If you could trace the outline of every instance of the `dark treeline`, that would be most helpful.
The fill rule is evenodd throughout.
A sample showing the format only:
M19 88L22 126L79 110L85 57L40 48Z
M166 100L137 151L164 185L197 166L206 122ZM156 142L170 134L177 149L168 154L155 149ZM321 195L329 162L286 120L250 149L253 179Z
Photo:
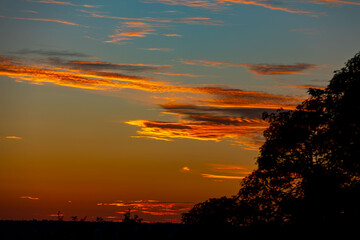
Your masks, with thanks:
M335 71L333 77L325 89L313 88L308 91L309 97L293 110L287 111L281 109L271 114L264 113L262 117L270 123L268 129L264 132L265 142L262 146L257 161L257 169L241 181L240 189L237 195L232 197L213 198L196 205L188 213L182 214L183 223L204 226L220 225L225 226L244 227L251 229L276 229L299 234L309 231L317 231L322 234L344 233L356 230L360 225L360 117L360 52L350 59L341 70Z

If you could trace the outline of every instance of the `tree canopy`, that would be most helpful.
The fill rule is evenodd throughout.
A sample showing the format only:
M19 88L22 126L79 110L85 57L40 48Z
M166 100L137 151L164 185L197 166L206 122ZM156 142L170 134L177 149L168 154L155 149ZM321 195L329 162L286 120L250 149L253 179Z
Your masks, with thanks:
M281 109L271 114L264 113L262 117L270 123L268 129L264 132L265 142L260 149L260 153L257 159L257 169L243 180L238 194L232 198L236 203L237 208L222 208L218 206L212 210L219 209L224 212L231 209L231 213L222 213L223 216L232 216L228 222L234 225L262 222L291 223L337 221L341 219L354 219L354 216L360 213L358 203L360 199L360 121L358 117L360 112L360 52L350 59L341 70L335 71L333 77L325 89L312 88L308 91L309 97L294 109L290 111ZM201 217L211 218L201 212L206 210L209 215L209 202L195 206L183 219L185 223L202 223Z

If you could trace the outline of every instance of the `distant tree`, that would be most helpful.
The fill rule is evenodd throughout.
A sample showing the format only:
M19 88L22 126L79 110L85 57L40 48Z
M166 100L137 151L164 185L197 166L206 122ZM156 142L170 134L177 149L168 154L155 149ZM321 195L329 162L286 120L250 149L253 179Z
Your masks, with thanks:
M62 211L58 211L57 214L57 220L59 221L63 221L64 215L60 212Z
M101 217L96 217L96 222L104 222L104 219Z
M72 221L77 221L78 217L77 216L73 216L71 217Z
M132 217L131 219L131 210L129 207L128 212L127 211L124 215L124 219L121 221L124 223L140 223L144 220L141 218L140 219L138 215L134 215L133 219Z
M87 216L84 217L79 220L82 222L86 221L87 217Z

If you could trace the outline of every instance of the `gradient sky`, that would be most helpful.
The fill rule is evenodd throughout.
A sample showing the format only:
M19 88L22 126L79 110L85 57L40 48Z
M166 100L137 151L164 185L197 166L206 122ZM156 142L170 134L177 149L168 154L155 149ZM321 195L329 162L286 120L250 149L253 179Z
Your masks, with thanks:
M128 207L146 221L179 222L181 213L198 203L212 197L231 196L237 193L240 180L254 169L259 146L263 143L262 133L268 125L260 118L263 111L271 112L278 108L291 109L307 97L308 87L325 87L335 71L359 51L360 33L360 1L322 0L252 0L79 0L67 1L45 0L0 0L0 7L0 117L0 219L55 219L59 210L67 221L73 216L119 221Z

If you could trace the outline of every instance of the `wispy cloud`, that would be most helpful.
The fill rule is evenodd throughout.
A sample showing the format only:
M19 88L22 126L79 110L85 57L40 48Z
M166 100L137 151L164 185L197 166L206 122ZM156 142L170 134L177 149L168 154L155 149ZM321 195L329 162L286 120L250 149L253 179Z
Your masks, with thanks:
M5 17L9 19L22 20L33 21L50 22L58 23L62 24L74 26L81 26L85 27L85 26L72 22L64 20L56 19L40 18L31 18L15 17Z
M302 9L297 8L289 5L289 3L284 1L262 0L153 0L152 2L156 1L157 2L170 5L180 5L184 6L200 8L215 9L219 10L227 7L233 4L237 4L250 5L262 7L272 10L277 10L287 12L289 13L306 14L316 15L317 13L310 11Z
M62 66L67 68L88 71L92 71L96 70L101 71L108 70L117 71L138 72L136 73L142 72L146 72L158 70L172 67L172 65L166 65L144 64L138 64L118 63L114 63L98 61L84 61L70 60L66 60L59 58L49 58L47 62L56 66Z
M115 34L111 35L109 35L110 40L105 41L105 42L112 43L123 43L127 41L131 40L136 37L137 38L143 38L147 36L147 35L154 34L153 32L155 31L153 27L153 26L148 23L137 21L130 21L128 22L122 23L121 26L116 29L115 30Z
M142 48L143 50L150 51L162 51L166 52L173 51L173 49L169 48Z
M288 65L274 64L252 64L238 63L218 61L200 60L180 60L179 62L183 64L192 65L196 65L210 67L220 68L239 67L244 67L249 71L256 74L263 75L274 75L297 74L304 74L304 71L320 67L316 64L304 63L297 63Z
M104 62L74 61L57 58L49 58L47 64L42 61L40 66L27 64L21 61L0 57L0 75L4 75L20 81L29 82L35 84L51 84L76 88L109 91L128 89L156 93L156 97L164 96L163 101L171 101L172 103L158 105L163 109L163 113L178 116L180 120L171 122L143 120L126 121L127 124L139 127L138 134L135 138L146 138L165 141L172 141L178 139L190 139L214 141L230 140L233 144L240 145L248 149L254 149L255 145L261 141L260 135L268 126L266 122L261 119L261 112L266 111L272 111L279 108L292 109L300 103L302 99L289 96L273 94L264 92L248 91L221 86L188 86L159 81L151 78L137 75L130 75L115 71L131 71L141 73L169 65L123 64ZM177 100L194 102L192 104L175 104L171 97L176 92Z
M338 4L343 5L341 4L352 5L360 5L360 2L349 1L337 0L309 0L312 2L318 4Z
M23 199L34 200L39 200L39 198L38 197L26 196L20 196L19 198Z
M164 36L171 37L181 37L184 35L178 34L163 34Z
M19 140L24 139L22 137L16 136L6 136L5 139Z
M195 203L193 202L162 202L155 200L147 200L129 201L125 201L120 200L110 203L98 203L97 206L117 207L116 213L120 213L121 214L126 213L129 208L130 208L132 212L136 212L138 216L150 218L148 216L162 216L166 217L171 216L177 217L176 221L179 222L182 213L190 210Z
M83 11L81 12L88 13L90 17L99 18L103 18L116 20L131 21L147 22L164 23L182 23L186 24L205 25L222 25L223 22L218 20L212 20L211 18L207 17L196 17L176 18L157 18L149 17L135 18L123 17L107 15L103 15L98 13L87 11Z
M90 58L94 58L91 56L86 54L75 52L66 51L46 50L40 49L36 50L24 49L20 49L22 50L7 52L10 54L29 55L39 55L53 57L73 57Z
M54 4L68 6L87 7L85 8L97 8L101 6L99 5L92 5L82 4L84 5L79 4L75 4L71 2L65 1L46 0L26 0L29 2L39 3Z
M205 178L219 179L222 180L240 180L244 178L243 176L234 176L224 175L208 174L200 174Z
M190 77L203 77L203 75L198 75L186 73L178 73L162 72L155 72L155 74L163 75L172 76Z

